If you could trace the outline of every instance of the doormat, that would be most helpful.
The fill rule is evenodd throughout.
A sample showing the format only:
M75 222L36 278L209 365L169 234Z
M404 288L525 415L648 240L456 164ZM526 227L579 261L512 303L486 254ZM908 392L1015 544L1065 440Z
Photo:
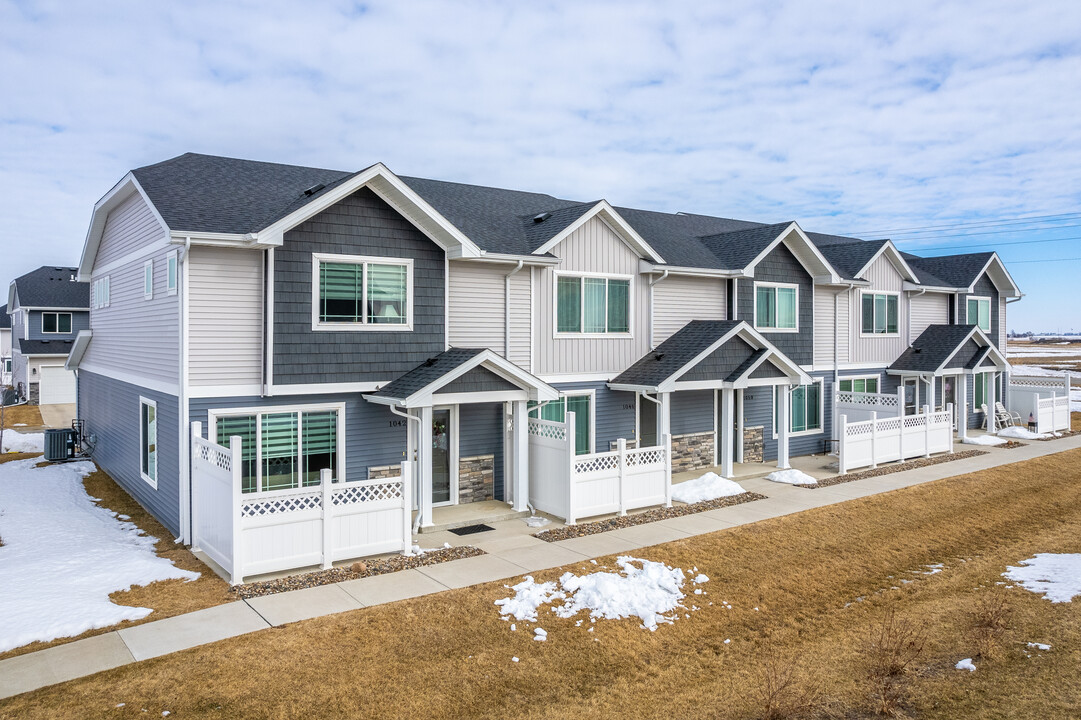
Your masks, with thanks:
M484 524L477 524L451 529L448 531L456 535L462 536L495 530L493 528Z

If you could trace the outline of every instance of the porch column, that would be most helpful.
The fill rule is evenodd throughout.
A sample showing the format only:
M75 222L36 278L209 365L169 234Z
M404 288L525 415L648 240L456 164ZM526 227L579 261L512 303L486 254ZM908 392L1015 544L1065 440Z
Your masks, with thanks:
M936 376L932 375L929 380L929 386L927 402L932 412L935 410L936 404L936 389L935 385L936 381Z
M720 452L722 476L726 478L733 478L733 434L734 390L725 387L721 392L721 431L720 435L721 445Z
M417 438L418 450L417 471L419 475L419 483L418 503L421 527L429 527L433 525L432 516L433 488L432 464L433 428L433 409L431 405L419 408L420 425Z
M512 465L511 480L513 489L512 506L513 511L523 511L528 510L528 470L527 401L514 401L512 411Z
M959 386L959 400L957 408L957 430L959 437L963 440L967 435L967 375L963 374L956 376L960 379Z
M744 428L744 389L741 388L736 391L738 401L736 409L737 414L736 419L737 424L736 429L737 434L736 443L736 456L735 461L742 464L744 461L744 441L745 437Z
M985 399L987 403L988 411L985 418L986 430L989 433L995 433L995 412L996 390L995 386L996 380L996 373L993 372L984 374L987 390Z
M658 421L658 438L671 434L671 392L665 392L663 393L658 393L660 402L660 409Z
M790 386L781 386L778 423L778 451L777 468L782 469L789 469L789 436L791 420L790 413Z

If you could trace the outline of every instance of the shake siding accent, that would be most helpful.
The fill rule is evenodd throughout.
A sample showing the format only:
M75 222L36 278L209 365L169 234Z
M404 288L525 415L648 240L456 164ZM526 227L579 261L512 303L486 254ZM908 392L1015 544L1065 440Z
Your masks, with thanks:
M72 320L72 333L42 333L42 311L30 311L29 334L29 340L74 340L78 332L90 328L89 312L85 310L81 311L71 310Z
M832 365L834 358L833 350L834 342L834 290L816 286L814 300L814 365ZM849 312L851 293L842 289L837 299L837 321L841 328L837 335L837 363L849 362L850 338L849 325L850 321Z
M555 335L554 271L550 268L539 269L536 275L536 360L535 373L541 375L598 372L618 373L635 362L649 350L648 281L638 274L638 256L599 218L594 217L551 251L563 260L557 270L564 272L589 272L631 276L631 337L560 337Z
M594 412L596 425L595 430L595 448L597 452L609 451L610 443L620 438L633 439L636 425L635 410L635 393L610 390L605 383L562 383L552 386L561 391L582 390L591 389L595 391L594 398L595 405Z
M714 390L709 390L675 391L671 397L671 433L675 435L713 431L714 427Z
M518 386L508 381L485 368L478 367L453 380L437 390L435 394L447 394L477 392L488 392L511 391L520 390Z
M756 266L754 279L739 279L737 286L739 296L737 306L739 318L754 326L754 312L755 282L770 282L795 283L799 285L798 298L798 332L771 332L767 330L761 333L783 353L797 364L804 365L813 363L814 303L814 288L811 276L783 242L775 248Z
M388 381L445 350L444 309L445 253L388 204L365 187L285 234L284 243L275 253L274 382L280 384ZM312 256L313 252L413 259L413 331L312 331Z
M882 255L874 262L863 277L871 283L869 288L858 289L853 291L850 328L851 332L851 362L857 363L880 362L887 365L897 358L909 345L907 338L908 316L909 312L903 288L903 278L886 256ZM898 334L894 336L862 336L862 311L861 290L868 292L900 292L898 304Z
M459 405L459 458L473 457L488 454L494 454L494 496L496 500L504 500L504 485L503 426L503 405L499 403L484 403Z
M140 257L122 267L110 271L110 306L90 310L90 326L94 336L87 348L83 363L91 369L105 368L153 380L175 383L179 381L179 293L172 295L167 294L167 256L171 248L163 248L152 256ZM154 259L154 294L151 300L144 299L144 263L146 259ZM101 274L92 274L92 280L98 279Z
M948 324L948 304L952 296L938 293L926 293L922 295L911 295L909 300L910 316L909 343L915 341L926 328L933 324Z
M177 397L152 391L84 370L79 373L78 385L80 418L86 421L86 432L97 437L92 456L94 462L120 485L174 534L180 533L179 510L179 401ZM157 406L157 490L142 479L140 473L141 456L140 439L140 396L155 401Z
M653 287L653 336L654 346L658 345L683 327L692 319L707 320L727 320L726 294L728 282L719 279L699 278L670 276ZM642 282L648 284L648 276L642 276Z
M136 192L110 212L106 220L98 253L95 262L96 266L101 267L133 252L155 240L164 239L166 232L140 194Z
M991 329L987 336L1001 349L1005 349L1001 339L1001 326L1004 324L1000 322L1001 312L1000 295L993 282L984 273L977 281L974 286L975 293L969 294L958 295L958 324L976 324L974 320L970 323L967 316L967 299L974 296L987 297L991 298Z
M260 384L262 379L263 305L263 272L264 254L259 251L226 248L192 247L187 265L189 269L189 381L192 386L210 386Z

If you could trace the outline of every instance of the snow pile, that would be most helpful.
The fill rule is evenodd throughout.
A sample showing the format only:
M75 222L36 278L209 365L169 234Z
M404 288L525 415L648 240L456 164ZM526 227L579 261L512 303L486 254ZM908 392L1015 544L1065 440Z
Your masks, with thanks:
M559 617L569 618L584 610L589 610L591 620L639 617L644 628L655 630L659 623L672 623L676 616L672 611L683 606L680 601L685 597L682 588L686 581L684 571L661 563L621 555L616 559L622 573L600 571L579 576L566 571L557 582L536 583L532 576L526 576L523 581L510 588L516 592L514 596L495 601L502 615L513 615L516 619L536 622L538 607L558 599L564 602L550 609ZM699 574L693 582L697 583L709 581L705 575ZM536 632L546 639L547 633Z
M1032 432L1020 426L1012 426L1001 430L996 434L1000 437L1017 439L1032 440L1046 439L1052 436L1045 434L1041 434Z
M44 451L44 433L32 433L22 434L12 431L6 431L3 435L3 446L1 452L32 453L40 453Z
M156 538L145 535L135 524L117 519L111 511L94 505L80 481L95 470L93 463L83 462L34 469L35 459L0 464L0 534L5 544L0 549L0 608L4 609L4 621L0 626L0 653L33 642L72 636L127 620L138 620L151 613L152 609L117 605L110 602L108 594L161 580L176 579L195 580L200 574L180 569L154 553Z
M796 469L788 469L776 471L767 475L766 479L774 482L798 485L817 485L817 480L811 476Z
M1070 602L1072 598L1081 594L1081 554L1068 554L1040 553L1031 558L1021 561L1021 567L1009 566L1003 576L1016 582L1031 592L1041 594L1053 603Z
M971 672L975 672L976 668L971 658L965 658L960 661L955 665L955 669L962 670L967 670Z
M718 498L737 495L747 492L739 484L731 480L723 478L712 472L709 472L695 479L672 485L672 500L690 504L711 500Z
M1009 441L990 435L974 435L970 436L966 436L962 439L962 443L965 444L987 446L996 446L1005 444Z
M1081 412L1081 390L1071 389L1070 394L1070 408L1071 412Z
M1027 642L1027 646L1031 648L1035 648L1041 651L1049 651L1052 647L1048 644L1031 642Z

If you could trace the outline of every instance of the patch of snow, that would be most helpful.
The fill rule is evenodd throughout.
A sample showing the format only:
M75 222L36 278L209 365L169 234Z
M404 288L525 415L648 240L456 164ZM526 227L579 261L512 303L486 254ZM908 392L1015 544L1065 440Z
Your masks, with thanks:
M990 435L966 435L962 440L963 444L986 446L996 446L1006 444L1008 441L1004 439Z
M788 469L776 471L767 475L766 479L774 482L798 485L817 485L817 480L811 476L795 469Z
M1018 426L1012 426L999 431L997 434L1000 437L1018 439L1031 440L1046 439L1051 435L1031 432L1025 428Z
M1021 567L1009 566L1003 576L1018 583L1031 592L1041 594L1053 603L1070 602L1072 598L1081 594L1081 554L1068 554L1040 553L1031 558L1021 561Z
M1028 647L1035 648L1041 651L1048 651L1052 648L1049 644L1029 642L1027 644Z
M522 519L529 527L536 528L543 527L552 522L547 518L536 516L532 516Z
M712 472L708 472L697 478L672 485L672 500L690 504L726 497L738 495L747 492L739 484L731 480L723 478Z
M12 427L25 427L28 425L25 423L14 423Z
M696 584L701 584L709 581L708 576L700 573L694 578L692 582Z
M1020 377L1064 377L1067 371L1063 370L1057 370L1043 367L1036 365L1022 365L1016 367L1020 368L1011 375L1011 380ZM1048 353L1058 355L1066 355L1063 353ZM1043 356L1043 353L1038 354Z
M559 591L555 582L535 583L533 576L525 576L523 581L511 587L515 593L514 597L505 598L495 601L495 605L499 606L501 615L511 615L520 621L536 622L538 607L557 598L565 598L565 593Z
M3 446L0 450L0 452L31 453L38 453L44 451L44 433L32 433L22 434L12 431L3 433Z
M108 594L161 580L176 579L195 580L200 574L177 568L172 561L155 555L156 538L144 534L134 523L118 520L111 511L93 504L81 481L96 469L90 461L34 468L36 459L0 464L0 532L5 544L0 549L0 607L4 608L4 621L0 626L0 653L29 643L79 635L87 630L110 626L126 620L138 620L152 613L150 608L117 605L111 602Z
M534 636L533 640L542 642L546 641L547 637L547 631L539 627L534 629Z
M518 663L519 662L519 658L515 656L516 657L512 657L512 662Z
M1071 412L1081 412L1081 390L1071 389L1070 394L1070 408Z
M730 644L731 640L729 639L725 639L724 642L724 644Z
M967 670L971 672L975 672L976 668L971 658L965 658L960 661L955 665L955 669L962 670Z

